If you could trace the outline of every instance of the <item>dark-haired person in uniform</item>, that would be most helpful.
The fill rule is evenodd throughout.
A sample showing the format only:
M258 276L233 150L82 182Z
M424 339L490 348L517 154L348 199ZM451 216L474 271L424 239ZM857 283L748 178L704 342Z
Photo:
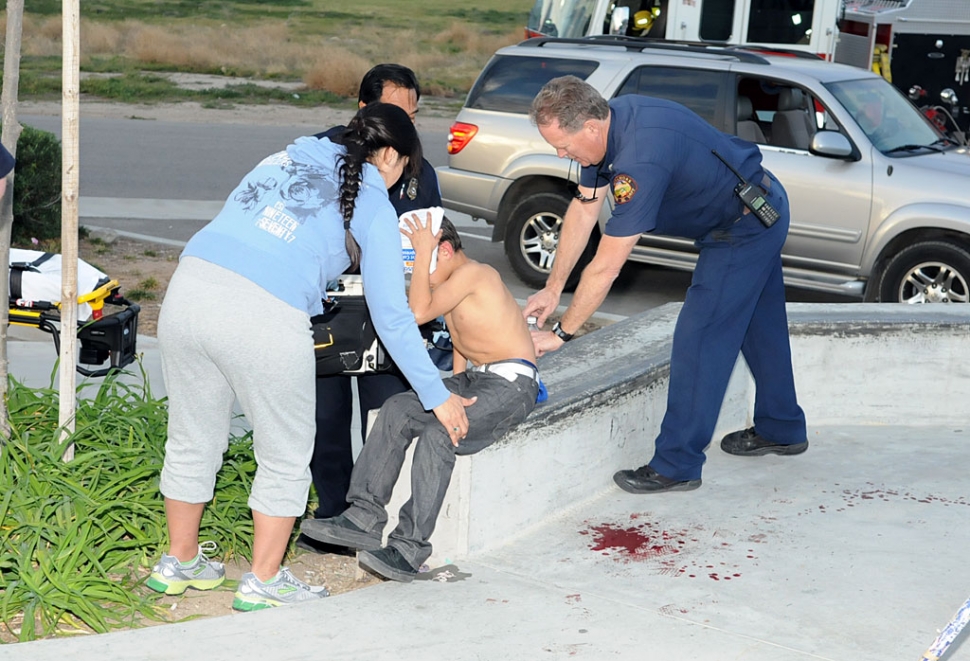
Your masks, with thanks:
M353 403L352 383L356 380L362 438L366 433L366 421L369 410L380 408L390 396L409 390L410 386L398 370L352 377L343 374L316 378L316 412L317 430L314 452L310 467L319 503L313 514L315 518L330 518L343 512L348 506L346 499L353 467L352 432ZM375 102L394 104L403 109L413 122L417 116L420 88L416 76L409 68L396 64L379 64L366 73L360 84L358 102L359 108ZM405 212L442 205L437 178L433 166L423 157L419 168L396 181L388 188L388 198L399 216ZM343 552L343 549L321 545L301 534L297 541L299 548L323 552ZM345 127L337 126L315 136L337 140ZM401 259L397 254L395 263L400 267Z
M741 352L755 380L754 427L726 435L720 445L726 453L743 456L800 454L808 448L805 417L797 402L793 378L781 258L790 220L787 193L775 177L763 167L759 146L718 131L688 108L670 101L637 95L620 96L607 103L593 87L575 76L551 79L534 99L530 115L545 140L563 157L577 161L582 167L579 191L567 210L554 264L545 288L529 298L524 313L538 317L540 324L556 309L564 284L586 245L606 197L611 195L615 204L592 262L586 267L568 309L551 331L532 332L538 354L559 349L602 303L642 232L693 239L700 253L673 336L667 407L652 459L640 468L616 472L614 482L629 493L649 493L697 489L701 484L701 471L731 373ZM736 192L740 177L762 189L745 204Z
M467 433L466 399L448 392L426 350L406 297L397 214L387 198L387 189L421 160L421 144L406 112L391 104L375 103L359 110L339 142L306 136L260 162L236 187L217 216L188 241L166 294L158 322L158 338L169 407L168 434L160 485L164 497L170 546L153 569L147 586L167 594L180 594L188 588L213 589L225 580L223 564L209 560L198 540L204 506L210 500L228 442L235 400L252 426L257 469L249 498L254 524L252 567L239 581L232 607L245 612L326 597L326 588L309 586L281 565L296 518L305 513L311 479L309 466L314 444L314 351L310 317L321 312L327 283L357 264L369 286L382 293L370 303L371 316L380 338L417 393L425 410L432 413L456 443Z

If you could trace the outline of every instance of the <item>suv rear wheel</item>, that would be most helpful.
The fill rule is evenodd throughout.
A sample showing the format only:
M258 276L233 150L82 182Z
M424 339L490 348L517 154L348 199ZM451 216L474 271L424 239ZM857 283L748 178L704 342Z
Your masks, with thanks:
M504 244L506 254L514 271L527 284L536 288L543 288L554 261L564 217L572 197L565 192L542 191L525 198L511 212L507 224ZM591 261L598 245L596 229L567 281L566 288L573 289L578 283L583 268Z
M880 281L879 300L883 302L928 303L970 303L970 253L958 245L944 241L926 241L917 243L902 250L890 260Z

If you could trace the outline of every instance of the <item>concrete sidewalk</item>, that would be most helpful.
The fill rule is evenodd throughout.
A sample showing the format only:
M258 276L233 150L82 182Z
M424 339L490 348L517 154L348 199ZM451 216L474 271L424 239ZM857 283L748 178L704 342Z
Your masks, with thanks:
M631 496L611 486L607 474L593 479L601 494L493 553L459 563L448 580L378 585L308 605L103 635L4 646L3 658L12 661L100 661L114 659L235 661L239 659L384 659L396 661L530 659L689 659L698 661L917 660L968 594L970 577L965 551L970 545L965 469L970 463L968 431L933 428L812 428L810 452L799 457L742 459L712 449L701 490L660 496ZM970 659L970 647L957 644L947 659ZM550 479L556 469L552 458L548 467L536 467L536 479Z

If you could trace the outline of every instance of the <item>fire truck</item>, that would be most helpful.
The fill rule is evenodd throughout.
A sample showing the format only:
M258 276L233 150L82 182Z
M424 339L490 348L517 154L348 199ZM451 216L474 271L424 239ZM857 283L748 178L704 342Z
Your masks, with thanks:
M847 0L840 16L838 41L834 55L834 61L861 67L871 67L905 93L944 131L948 131L955 125L965 133L970 129L970 6L969 0Z
M536 0L526 28L526 37L540 36L579 37L589 35L612 34L682 41L749 45L767 49L811 52L824 59L872 69L882 74L918 105L943 128L949 116L965 133L970 127L970 81L970 0Z
M832 59L836 44L838 18L842 0L537 0L530 14L525 36L581 37L586 35L615 34L692 42L709 42L731 44L753 44L813 52L827 59Z

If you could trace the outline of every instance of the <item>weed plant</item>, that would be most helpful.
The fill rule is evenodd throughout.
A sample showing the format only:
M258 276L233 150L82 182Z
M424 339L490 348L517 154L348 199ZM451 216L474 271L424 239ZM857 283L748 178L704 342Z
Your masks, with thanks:
M93 397L84 397L85 389L79 392L74 433L63 443L58 440L58 393L54 386L33 390L11 378L8 396L11 433L0 450L0 621L21 642L77 629L101 632L161 617L154 604L158 596L143 585L151 566L167 545L163 498L158 489L167 425L166 400L153 397L143 369L138 384L117 376L105 378ZM214 498L203 516L200 538L217 542L223 560L239 555L251 557L253 529L247 501L256 467L249 434L231 439L222 470L218 474ZM75 444L75 458L67 463L61 459L68 442Z
M126 298L132 301L138 302L145 301L153 301L158 299L156 293L147 289L137 287L126 292Z

